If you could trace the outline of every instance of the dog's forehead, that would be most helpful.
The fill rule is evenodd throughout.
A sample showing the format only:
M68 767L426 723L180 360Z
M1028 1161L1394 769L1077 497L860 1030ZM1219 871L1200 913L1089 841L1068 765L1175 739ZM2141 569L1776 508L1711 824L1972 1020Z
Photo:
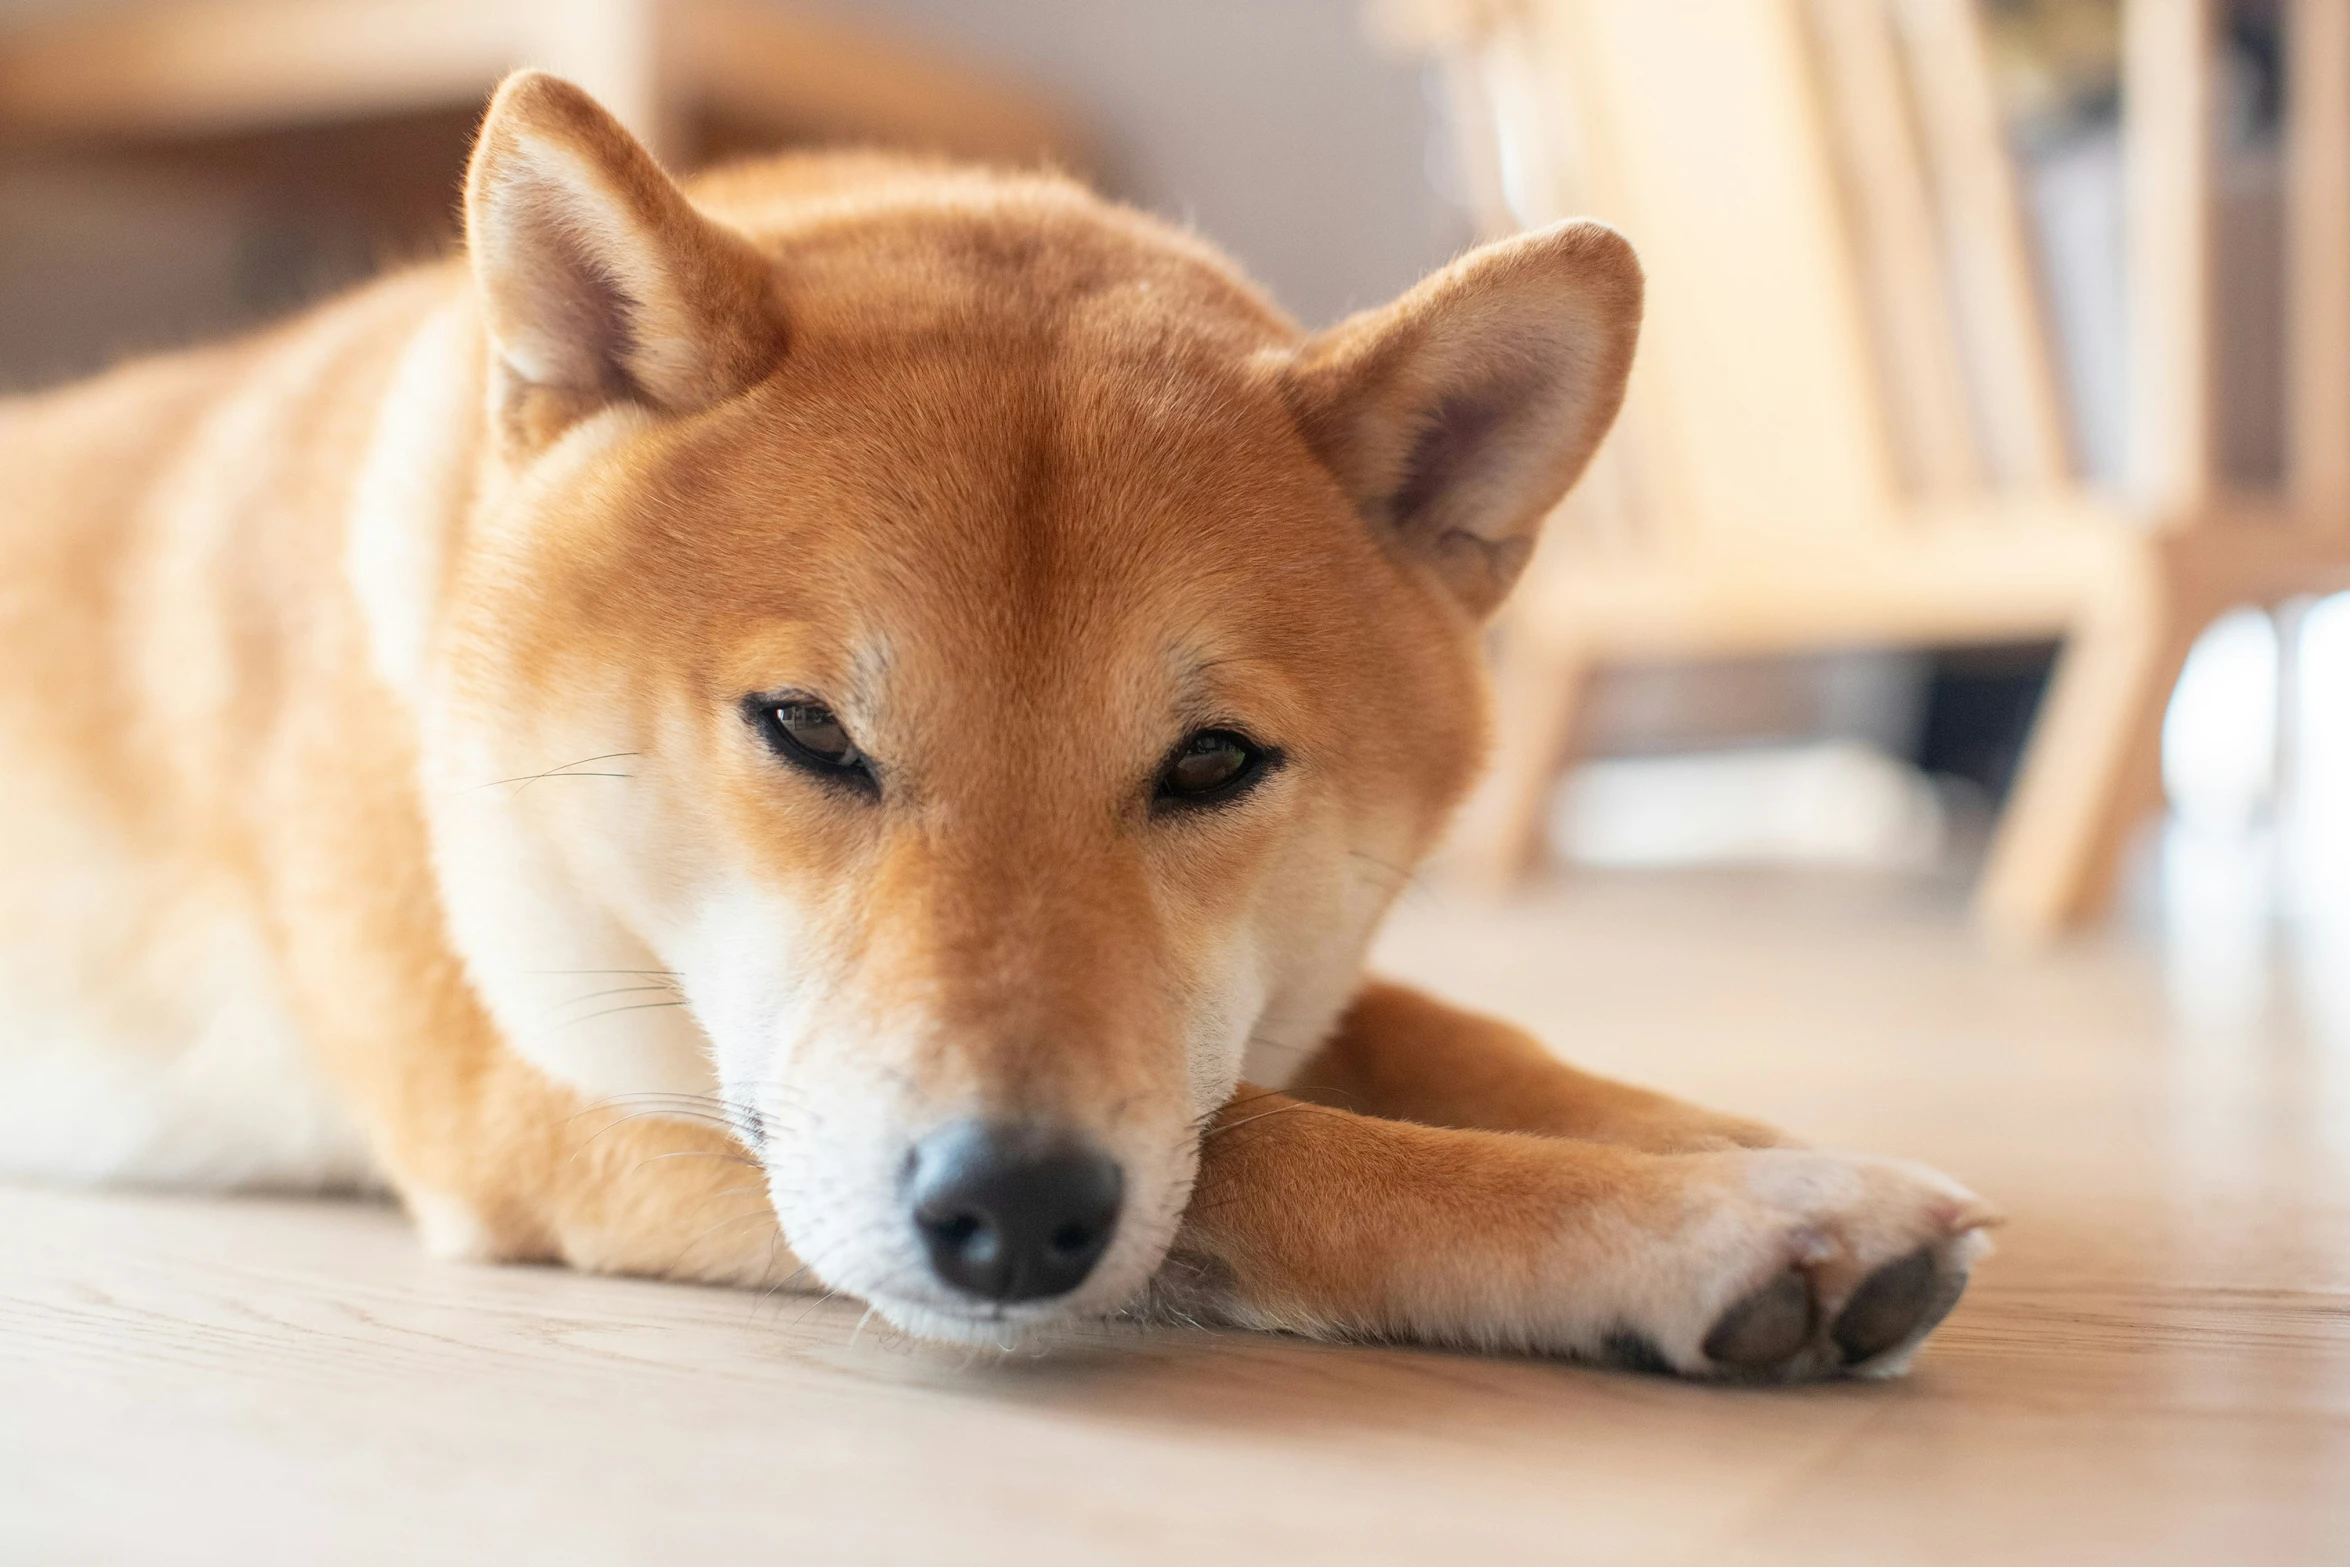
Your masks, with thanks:
M561 638L605 641L615 613L671 666L742 691L805 685L938 732L947 707L994 710L1024 733L1051 727L1051 713L1117 715L1143 729L1264 712L1287 694L1336 689L1427 612L1299 433L1280 388L1296 331L1226 271L1158 237L1089 227L893 240L894 251L793 249L779 265L793 330L775 372L728 403L616 449L592 521L551 553L583 588Z
M1235 341L1286 342L1297 338L1297 327L1227 260L1195 237L1134 212L1105 205L1064 182L1053 180L958 182L931 178L895 190L885 187L854 201L793 208L778 217L744 214L748 231L775 263L775 285L795 343L908 335L954 335L1001 325L1053 329L1106 303L1131 318L1158 313L1191 332L1216 331Z
M796 599L792 612L819 642L833 641L846 678L842 695L871 718L921 722L945 706L1019 730L1109 720L1154 731L1184 719L1207 724L1317 682L1316 655L1357 619L1344 582L1368 551L1344 551L1352 518L1322 516L1311 495L1283 506L1281 477L1224 454L1187 460L1132 433L1096 431L1084 461L1036 452L955 475L932 469L936 487L909 505L860 515L857 536L827 553L833 590Z
M764 387L672 449L645 487L635 534L703 615L817 623L868 685L924 662L938 680L1032 664L1031 677L1070 685L1146 669L1167 686L1195 687L1301 621L1349 614L1381 559L1367 534L1297 435L1269 378L1245 349L1118 309L1074 309L1049 332L1008 331L984 321L921 343L811 343Z

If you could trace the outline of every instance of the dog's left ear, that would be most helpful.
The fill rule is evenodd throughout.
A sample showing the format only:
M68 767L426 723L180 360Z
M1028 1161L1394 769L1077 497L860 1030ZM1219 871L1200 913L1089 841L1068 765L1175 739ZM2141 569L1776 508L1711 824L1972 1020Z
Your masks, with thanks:
M504 433L527 452L598 408L623 399L677 414L706 407L754 383L775 367L785 336L771 266L743 236L698 211L642 145L584 90L546 72L522 71L507 78L491 101L468 170L465 198L467 247L498 364Z
M1544 519L1581 473L1616 416L1631 363L1641 314L1642 275L1629 243L1604 224L1572 221L1480 248L1430 277L1392 304L1351 318L1306 343L1285 372L1284 390L1300 429L1370 525L1429 566L1474 616L1497 608L1526 562Z

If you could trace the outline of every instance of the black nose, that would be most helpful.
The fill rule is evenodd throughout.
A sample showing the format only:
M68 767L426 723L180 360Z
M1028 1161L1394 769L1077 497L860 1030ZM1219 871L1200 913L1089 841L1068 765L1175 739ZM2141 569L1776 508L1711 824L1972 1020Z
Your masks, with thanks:
M924 1139L915 1150L909 1188L912 1215L938 1276L950 1286L978 1298L1005 1303L1063 1295L1083 1281L1104 1251L1116 1228L1123 1193L1120 1166L1065 1134L1042 1128L973 1121L954 1124Z

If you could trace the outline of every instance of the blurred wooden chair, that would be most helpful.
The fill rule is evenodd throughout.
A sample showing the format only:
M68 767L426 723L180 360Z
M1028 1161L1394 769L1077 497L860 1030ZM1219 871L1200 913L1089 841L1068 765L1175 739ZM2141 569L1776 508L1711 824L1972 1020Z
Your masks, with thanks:
M2290 92L2290 490L2280 495L2225 494L2213 461L2211 196L2214 42L2211 0L2123 0L2131 405L2129 493L2098 494L2072 478L2050 349L1976 15L1967 0L1403 0L1381 18L1442 62L1485 223L1496 231L1586 212L1616 223L1638 244L1650 277L1648 327L1621 425L1555 524L1500 633L1500 743L1494 782L1466 816L1456 852L1493 884L1516 881L1542 853L1551 797L1596 669L1619 661L2057 638L2065 645L1978 893L1979 919L1995 933L2032 942L2093 916L2104 906L2133 828L2160 804L2159 735L2169 693L2196 633L2228 607L2350 587L2350 3L2293 0Z
M688 165L706 145L705 122L723 123L733 144L849 140L1022 165L1044 159L1084 171L1089 149L1068 123L1028 93L893 37L770 0L148 0L138 3L29 12L0 26L0 130L17 136L137 138L228 134L480 103L503 73L523 64L557 70L591 89L668 161Z

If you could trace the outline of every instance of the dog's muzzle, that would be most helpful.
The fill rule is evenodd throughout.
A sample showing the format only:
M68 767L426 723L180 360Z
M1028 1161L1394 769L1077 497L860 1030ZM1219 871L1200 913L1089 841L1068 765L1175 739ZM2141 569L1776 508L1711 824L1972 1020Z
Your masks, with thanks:
M911 1154L905 1189L909 1212L938 1278L951 1289L978 1300L1004 1305L1067 1294L1083 1282L1108 1247L1119 1221L1124 1185L1121 1167L1077 1137L1054 1128L971 1120L955 1123L921 1140Z

